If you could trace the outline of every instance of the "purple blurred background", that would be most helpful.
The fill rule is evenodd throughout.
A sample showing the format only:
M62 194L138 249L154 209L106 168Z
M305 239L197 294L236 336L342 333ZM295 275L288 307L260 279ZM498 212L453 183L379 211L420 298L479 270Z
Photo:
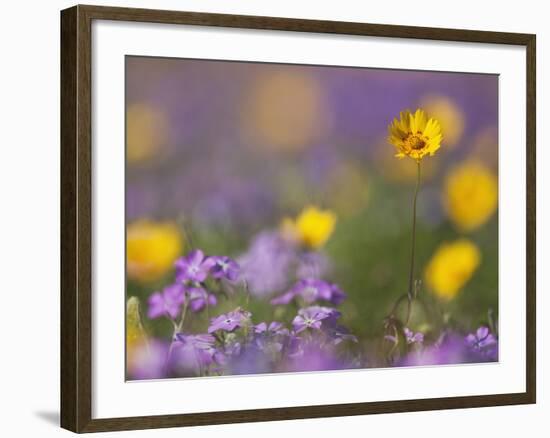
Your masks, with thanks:
M143 217L162 218L184 217L194 223L247 231L248 236L267 225L277 225L282 213L298 211L306 202L327 203L327 197L339 197L331 189L339 185L353 187L361 185L362 175L375 172L391 180L393 170L386 165L393 155L392 146L384 145L388 123L404 109L420 106L440 118L449 152L439 158L438 168L474 152L495 169L497 159L498 77L493 75L389 70L341 67L301 66L239 62L133 57L127 57L126 64L128 156L127 181L127 221ZM393 179L406 179L407 170Z

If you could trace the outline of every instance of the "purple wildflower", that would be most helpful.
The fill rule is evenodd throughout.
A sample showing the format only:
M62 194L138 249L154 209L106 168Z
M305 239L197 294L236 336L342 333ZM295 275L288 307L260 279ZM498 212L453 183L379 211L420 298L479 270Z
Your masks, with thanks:
M200 287L191 287L186 290L186 300L188 300L188 304L191 311L197 313L201 311L208 306L211 307L217 305L217 300L215 295L208 293L204 288Z
M212 256L207 258L207 263L211 264L210 272L213 278L219 279L224 278L228 280L233 282L237 280L239 276L240 268L239 264L233 260L226 256Z
M339 304L345 299L346 295L337 285L328 283L328 282L314 278L306 278L298 281L290 290L279 296L271 300L271 304L276 305L284 305L290 303L294 298L299 297L307 304L311 304L317 301L328 301L335 305Z
M297 315L292 322L293 327L296 333L299 333L309 328L318 330L321 329L322 321L331 318L332 314L331 309L324 308L315 306L303 309L300 309Z
M337 285L332 283L331 288L331 292L329 300L332 304L337 306L338 305L342 303L347 297L346 293Z
M304 343L302 338L298 336L294 333L290 333L287 343L287 354L289 358L296 358L302 356L304 351L303 346Z
M289 356L289 359L284 367L286 371L306 371L331 370L351 368L351 366L338 360L331 349L322 349L318 346L310 345L301 351L299 355Z
M275 354L283 350L283 344L289 334L289 330L284 327L282 323L274 321L269 324L263 322L253 327L256 335L255 340L255 344L258 349L266 353Z
M481 354L491 360L498 360L498 341L494 335L490 332L489 328L485 326L480 326L477 330L475 334L471 333L466 336L465 341L467 345L472 351L477 352Z
M493 345L497 343L496 338L491 334L489 329L484 326L480 326L477 330L475 334L469 334L465 339L467 344L474 349L479 351L485 347Z
M422 344L424 340L424 334L420 332L415 333L411 330L409 328L405 327L403 330L407 344Z
M164 288L162 292L156 292L151 295L148 300L148 318L153 319L163 316L167 316L174 320L179 315L181 306L184 301L184 287L180 284L174 284Z
M312 306L308 308L310 312L317 312L328 315L322 322L322 329L328 337L332 344L336 345L344 341L358 342L356 337L354 335L350 334L348 329L338 324L338 320L342 314L337 310L329 307L317 306Z
M241 276L247 283L251 294L255 296L263 296L281 290L287 286L287 281L290 270L296 258L296 251L294 246L281 237L279 233L271 231L258 234L251 243L249 250L238 259L241 269Z
M306 303L310 304L314 302L322 299L328 301L331 296L331 288L330 284L322 280L312 278L308 278L299 281L293 288L295 295L300 296L304 301Z
M339 325L333 327L329 327L327 332L331 339L332 344L337 345L344 341L350 341L355 343L359 342L358 341L357 337L351 334L348 329Z
M311 278L309 277L320 278L323 276L329 271L330 265L328 258L323 254L319 252L307 252L299 255L297 264L296 273L297 278Z
M176 336L176 341L173 353L173 365L176 367L182 367L185 369L197 369L214 364L222 364L225 360L223 354L216 349L215 344L215 338L209 334L187 335L179 332Z
M425 347L422 350L412 351L401 360L398 365L403 366L434 365L468 363L476 363L488 360L477 352L467 346L463 337L451 332L444 332L433 346Z
M339 311L335 309L330 307L320 306L311 306L306 309L301 310L307 310L311 312L317 312L322 313L327 315L327 318L323 320L323 327L336 327L337 321L342 315Z
M304 301L309 304L319 299L321 294L327 296L330 292L330 286L322 280L318 280L313 278L300 280L288 291L278 297L271 300L272 305L285 305L291 302L296 296L301 296Z
M245 311L241 309L237 309L229 313L220 315L212 320L208 329L208 333L213 333L219 330L226 331L230 332L245 325L250 319L250 313Z
M147 379L154 379L166 377L166 369L165 365L169 348L167 344L159 340L151 339L149 341L138 346L131 350L128 355L128 370L129 378L138 380Z
M238 356L240 355L243 348L241 342L234 337L229 336L229 337L230 338L225 340L224 351L225 354L232 357Z
M272 305L285 305L290 303L295 297L295 293L293 290L289 290L283 294L275 298L274 298L270 301Z
M268 373L274 371L272 357L268 352L255 348L251 348L249 347L239 352L239 355L231 356L227 367L232 375L254 374L261 373Z
M185 257L181 257L175 262L176 272L176 281L181 282L197 282L199 283L204 281L213 265L213 261L205 258L204 254L201 250L197 249L192 251Z
M283 324L277 321L273 321L268 325L264 322L258 324L254 326L254 332L258 334L288 334L288 330L284 328Z

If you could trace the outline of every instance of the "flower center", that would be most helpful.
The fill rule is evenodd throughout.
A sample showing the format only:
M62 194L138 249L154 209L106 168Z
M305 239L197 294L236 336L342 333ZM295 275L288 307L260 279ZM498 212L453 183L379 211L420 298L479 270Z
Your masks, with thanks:
M425 147L426 143L419 134L409 134L405 141L408 146L412 149L415 150L419 150Z

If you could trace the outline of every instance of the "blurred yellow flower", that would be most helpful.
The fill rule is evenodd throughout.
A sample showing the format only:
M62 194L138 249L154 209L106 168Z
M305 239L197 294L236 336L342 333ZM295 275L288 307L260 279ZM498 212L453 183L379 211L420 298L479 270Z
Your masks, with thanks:
M475 244L469 240L465 239L460 239L453 242L441 244L433 255L426 268L425 273L425 279L428 286L438 297L449 300L455 297L470 279L478 267L481 261L481 253Z
M128 105L126 115L127 151L127 160L131 163L142 163L159 153L160 149L165 145L167 140L168 124L165 116L163 112L144 103L137 103Z
M462 164L450 171L446 178L443 194L443 202L450 219L458 228L464 231L474 230L487 222L496 210L498 199L498 184L496 176L486 167L479 162L471 161Z
M127 300L126 315L126 342L128 350L129 350L136 346L143 344L147 342L147 337L141 322L140 309L140 302L138 298L133 296Z
M142 355L149 352L149 340L141 322L140 309L140 302L138 298L133 296L127 300L126 315L126 357L127 369L132 369L138 362L140 355Z
M389 134L388 141L397 148L397 152L396 157L402 158L408 156L414 159L418 162L426 155L433 156L439 148L442 139L441 128L439 122L433 118L428 118L423 110L417 109L414 114L407 110L400 113L400 121L396 117L393 122L388 128Z
M336 222L336 215L329 210L322 210L314 206L306 206L294 221L290 218L284 218L281 226L283 235L291 239L296 241L305 246L315 249L322 247L330 237L334 230Z
M463 111L449 98L445 96L435 95L429 95L420 100L420 104L427 114L435 118L439 121L442 130L445 134L445 146L453 146L459 142L464 131L465 123L465 117Z
M263 75L252 85L250 94L243 108L243 129L252 144L256 147L279 151L290 152L303 150L321 137L328 124L328 112L324 96L323 89L314 75L308 74L304 69L298 68L276 71Z
M157 280L171 269L176 258L181 254L183 247L181 232L175 224L167 222L154 222L147 220L139 220L127 226L127 271L128 277L134 280L145 282Z

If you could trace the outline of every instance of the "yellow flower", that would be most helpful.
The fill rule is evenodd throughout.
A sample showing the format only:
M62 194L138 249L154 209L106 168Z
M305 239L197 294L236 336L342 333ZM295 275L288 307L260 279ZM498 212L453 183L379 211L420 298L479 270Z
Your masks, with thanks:
M446 179L443 194L443 202L449 217L456 226L464 231L471 231L486 223L496 210L498 199L498 185L496 176L486 167L478 162L467 162L451 170Z
M426 282L429 287L435 294L441 298L449 300L455 297L462 288L470 279L478 267L481 261L481 255L479 250L475 244L469 240L465 239L460 239L450 243L443 243L436 251L429 262L425 271L425 276Z
M425 155L433 156L439 148L442 139L441 128L439 122L432 118L428 118L423 110L418 108L414 114L407 110L400 113L400 120L395 119L388 129L389 133L388 141L397 148L397 152L396 157L402 158L408 156L419 162Z
M133 280L144 282L154 281L160 278L172 268L174 260L181 254L183 245L182 239L180 231L176 225L172 223L153 222L146 220L139 220L127 226L127 276Z
M322 247L333 233L336 222L336 215L329 210L321 210L314 206L306 206L295 220L288 218L283 219L282 228L283 235L308 247L315 249Z

